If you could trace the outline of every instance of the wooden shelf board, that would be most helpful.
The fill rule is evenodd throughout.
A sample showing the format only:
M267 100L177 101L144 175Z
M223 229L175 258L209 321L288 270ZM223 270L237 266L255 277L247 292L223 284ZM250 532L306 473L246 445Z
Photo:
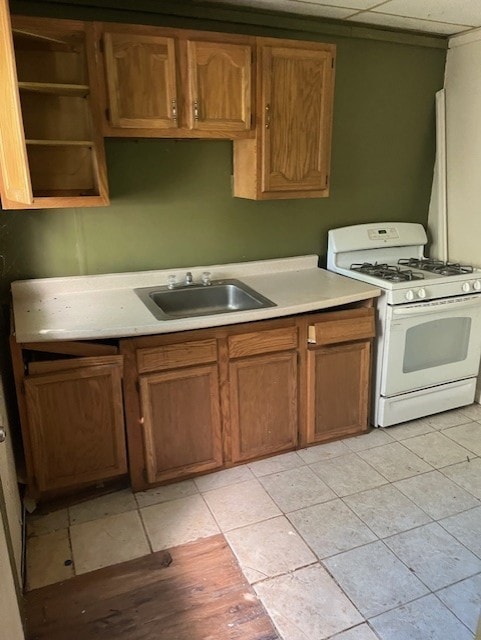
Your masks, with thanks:
M71 95L80 96L87 95L91 88L87 85L53 83L33 82L22 82L18 82L19 90L40 93L44 93L62 95Z
M33 146L35 145L40 146L83 146L92 147L94 146L94 142L90 140L56 140L34 139L27 139L25 144Z

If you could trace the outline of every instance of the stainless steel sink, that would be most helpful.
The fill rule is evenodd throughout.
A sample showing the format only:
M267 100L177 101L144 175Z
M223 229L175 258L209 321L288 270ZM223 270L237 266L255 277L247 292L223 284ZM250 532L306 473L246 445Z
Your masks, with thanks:
M214 280L209 285L193 284L171 288L167 286L139 288L133 290L158 320L166 320L227 313L264 308L276 306L273 302L236 279L227 279L223 280Z

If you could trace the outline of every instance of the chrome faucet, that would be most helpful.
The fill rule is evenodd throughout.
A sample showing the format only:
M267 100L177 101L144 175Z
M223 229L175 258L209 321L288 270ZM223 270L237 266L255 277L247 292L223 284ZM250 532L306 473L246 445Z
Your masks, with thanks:
M186 285L190 285L193 284L193 279L192 272L188 271L185 275L185 283Z

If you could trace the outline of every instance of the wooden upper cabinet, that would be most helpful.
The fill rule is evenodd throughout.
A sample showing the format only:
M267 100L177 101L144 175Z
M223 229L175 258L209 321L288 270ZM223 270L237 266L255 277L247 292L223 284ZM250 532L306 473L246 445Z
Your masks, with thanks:
M189 86L188 115L189 128L204 131L230 131L249 130L251 126L251 67L252 51L250 45L192 40L187 40L187 51Z
M235 143L234 154L234 195L252 199L272 199L314 197L326 197L329 193L329 179L335 46L313 43L259 39L258 74L260 87L258 93L257 109L259 116L255 140L243 140Z
M100 134L99 101L96 82L92 79L95 73L93 40L90 26L81 22L20 17L14 17L11 22L4 1L0 6L0 89L2 96L0 108L0 186L3 209L16 209L95 206L108 204L105 156L103 140Z
M175 44L173 38L144 34L119 33L106 31L104 35L104 43L107 87L109 102L109 118L113 127L147 128L169 129L178 127L178 114L176 78Z
M251 95L252 37L210 33L154 27L96 23L95 28L103 52L106 79L104 95L106 119L103 132L109 136L227 138L251 135Z

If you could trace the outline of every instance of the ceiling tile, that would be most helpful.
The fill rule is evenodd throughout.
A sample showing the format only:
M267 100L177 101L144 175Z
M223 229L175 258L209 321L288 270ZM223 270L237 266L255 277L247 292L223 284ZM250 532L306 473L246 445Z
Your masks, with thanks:
M234 6L238 6L274 10L293 13L303 15L307 15L337 19L343 19L353 14L357 10L352 8L340 8L312 2L307 2L295 0L237 0L225 3ZM364 1L362 0L348 0L351 2Z
M384 13L415 18L422 18L427 20L444 22L454 24L460 24L470 26L481 26L481 0L390 0L373 11Z
M458 25L406 17L370 12L364 12L355 15L351 18L348 18L349 22L356 22L380 26L395 28L445 35L449 35L459 33L467 29L466 25Z

